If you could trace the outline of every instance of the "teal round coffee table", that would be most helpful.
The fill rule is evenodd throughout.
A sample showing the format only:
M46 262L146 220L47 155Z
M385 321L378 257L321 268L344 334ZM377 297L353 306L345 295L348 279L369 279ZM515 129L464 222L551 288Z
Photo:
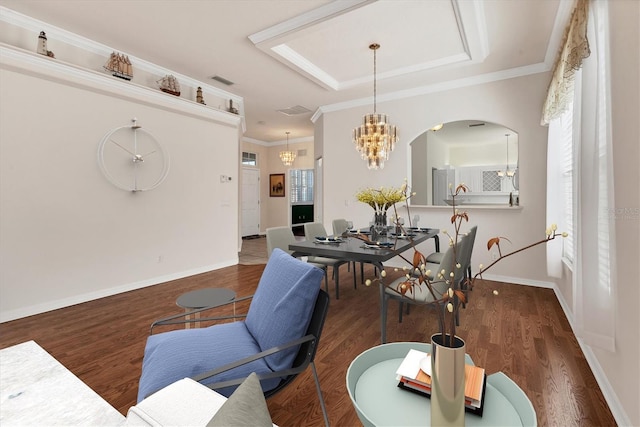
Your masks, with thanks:
M358 416L364 426L430 426L430 399L397 387L398 381L395 374L400 364L410 349L431 353L431 344L412 342L400 342L380 345L365 351L355 358L348 368L346 382L348 392ZM487 386L485 397L483 416L465 413L465 426L535 426L537 423L534 409L524 392L504 374L499 373L487 376ZM467 363L474 364L467 353L466 358Z

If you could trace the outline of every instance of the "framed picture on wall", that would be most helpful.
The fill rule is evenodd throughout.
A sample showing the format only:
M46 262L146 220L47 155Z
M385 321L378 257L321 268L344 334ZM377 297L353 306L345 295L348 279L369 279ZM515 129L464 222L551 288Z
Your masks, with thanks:
M269 185L270 183L270 197L285 197L285 174L270 174Z

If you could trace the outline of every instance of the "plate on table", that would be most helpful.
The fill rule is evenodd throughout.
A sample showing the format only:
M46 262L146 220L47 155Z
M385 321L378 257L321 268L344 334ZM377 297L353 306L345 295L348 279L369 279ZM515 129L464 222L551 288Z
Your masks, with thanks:
M339 238L327 237L318 236L316 237L315 238L315 242L318 243L339 243L343 242L343 240Z
M412 237L415 237L416 235L415 233L399 234L391 233L391 236L395 238L402 239L408 239Z
M355 235L359 234L366 235L370 235L370 231L366 230L351 230L350 229L349 234L355 234Z
M374 249L379 249L383 248L384 249L393 248L394 244L395 243L389 242L379 242L375 243L371 242L373 243L366 243L362 246L365 248Z
M411 228L410 226L410 230L413 231L423 232L427 232L431 229L428 228L412 227Z

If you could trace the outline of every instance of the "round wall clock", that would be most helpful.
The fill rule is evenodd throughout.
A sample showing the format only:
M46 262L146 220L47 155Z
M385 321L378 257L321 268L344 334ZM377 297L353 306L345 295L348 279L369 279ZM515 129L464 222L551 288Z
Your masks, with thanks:
M158 140L150 133L137 124L137 118L132 118L132 125L118 127L111 130L105 135L99 145L98 152L98 163L103 174L112 184L121 189L134 192L152 190L161 184L168 175L169 167L169 159L168 154Z

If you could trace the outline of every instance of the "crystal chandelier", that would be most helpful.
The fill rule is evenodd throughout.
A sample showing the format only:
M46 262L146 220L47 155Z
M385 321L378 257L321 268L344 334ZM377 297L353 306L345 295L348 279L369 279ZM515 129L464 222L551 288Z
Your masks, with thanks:
M289 150L289 136L290 132L286 132L287 138L286 151L282 151L278 154L281 160L285 166L291 166L293 163L296 157L296 153L293 151Z
M503 178L506 176L512 178L513 178L515 174L515 170L510 170L509 167L509 138L510 134L504 134L507 138L507 153L506 164L506 168L504 171L502 170L497 171L497 173L498 177Z
M384 168L384 162L389 159L389 154L395 147L398 137L396 126L390 124L386 114L376 114L376 52L380 45L376 43L369 45L374 54L374 103L373 114L366 114L363 119L363 124L353 129L353 141L357 149L361 154L362 159L367 161L368 168L373 169Z

